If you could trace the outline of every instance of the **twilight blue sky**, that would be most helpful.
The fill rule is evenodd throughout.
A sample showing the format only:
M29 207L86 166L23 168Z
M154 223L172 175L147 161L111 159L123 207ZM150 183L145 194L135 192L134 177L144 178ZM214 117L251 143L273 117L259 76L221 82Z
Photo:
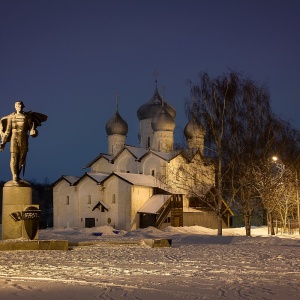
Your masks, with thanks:
M115 93L119 93L119 112L129 125L127 144L138 145L138 122L136 110L153 96L154 86L153 72L157 69L159 90L165 85L165 99L177 109L177 137L187 122L184 111L184 99L189 96L188 79L197 80L199 72L206 71L211 75L221 74L231 69L243 72L254 79L267 84L270 91L273 111L300 129L300 58L300 1L296 0L243 0L43 0L0 0L0 117L13 112L15 100L23 100L26 109L48 114L48 121L39 129L40 135L37 139L30 138L30 142L25 179L43 182L46 177L52 182L62 175L83 175L82 168L99 154L107 152L106 123L115 111ZM9 145L0 156L0 180L10 180L9 159Z

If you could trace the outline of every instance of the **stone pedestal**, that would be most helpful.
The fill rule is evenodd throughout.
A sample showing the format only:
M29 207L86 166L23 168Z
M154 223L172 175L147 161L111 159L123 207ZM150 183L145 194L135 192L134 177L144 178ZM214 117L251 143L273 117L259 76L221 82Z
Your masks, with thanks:
M13 239L18 239L23 238L28 239L28 236L24 227L24 221L22 220L17 221L10 215L17 213L22 212L28 207L32 206L39 207L36 205L32 205L32 189L30 186L30 184L25 181L21 181L17 186L12 182L8 182L4 185L3 190L2 218L2 240ZM35 238L37 240L37 234Z

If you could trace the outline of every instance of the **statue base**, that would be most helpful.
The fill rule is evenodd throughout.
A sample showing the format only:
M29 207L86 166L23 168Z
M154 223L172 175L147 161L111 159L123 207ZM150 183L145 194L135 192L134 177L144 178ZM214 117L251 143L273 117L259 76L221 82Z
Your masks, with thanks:
M13 180L9 181L4 184L4 187L31 187L30 183L24 180L21 180L17 182Z
M0 251L11 251L16 250L20 251L29 250L68 250L69 248L69 242L66 240L36 240L32 241L16 240L8 240L4 241L0 241Z
M6 183L3 188L2 218L2 240L13 239L37 239L38 235L37 232L37 228L35 233L27 233L30 220L23 220L24 211L28 213L28 209L39 209L38 205L32 205L32 189L29 183L21 179L20 182L10 181ZM33 222L37 223L36 218ZM27 228L24 227L27 223Z

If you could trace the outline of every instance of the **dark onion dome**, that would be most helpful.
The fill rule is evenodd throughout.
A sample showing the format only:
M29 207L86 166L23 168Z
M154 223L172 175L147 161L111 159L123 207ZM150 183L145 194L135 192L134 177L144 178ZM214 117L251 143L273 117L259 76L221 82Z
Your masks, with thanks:
M205 127L201 124L199 120L194 117L187 123L187 124L184 129L184 134L186 138L190 139L200 134L205 134Z
M126 122L120 115L117 111L112 117L106 124L106 131L107 135L119 134L122 135L127 135L128 129L128 125Z
M168 112L167 108L163 105L164 106L161 106L159 111L156 113L152 119L151 125L153 130L156 131L174 131L175 127L175 121L173 116Z
M157 84L155 89L154 94L150 100L141 106L139 108L137 111L137 115L139 120L147 119L149 118L153 118L156 113L161 109L162 103L162 99L158 92L157 88ZM167 110L172 117L175 118L176 114L176 110L170 105L165 102L164 103L164 104Z

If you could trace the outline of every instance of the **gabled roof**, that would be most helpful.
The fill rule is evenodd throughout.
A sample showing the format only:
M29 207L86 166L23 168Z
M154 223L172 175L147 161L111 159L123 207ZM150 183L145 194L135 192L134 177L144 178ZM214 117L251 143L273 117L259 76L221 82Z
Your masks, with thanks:
M82 168L85 169L91 167L96 161L103 157L105 159L110 162L113 160L113 156L108 154L100 153L98 156L84 167Z
M93 207L92 211L93 211L96 209L102 210L100 208L101 206L105 209L103 210L109 211L110 207L108 204L100 200L98 200L98 203Z
M115 172L110 175L114 175L113 174L122 179L133 185L141 186L154 187L162 189L166 191L170 191L171 193L171 187L168 186L153 176L149 175L130 173L119 172Z
M98 156L82 169L85 169L91 167L95 162L101 158L105 159L109 162L113 163L123 152L125 150L129 151L137 161L140 161L145 157L150 154L153 154L162 159L168 162L180 155L181 155L189 162L191 162L197 153L199 153L199 149L197 148L180 150L180 149L167 153L156 151L150 149L146 149L141 147L132 146L128 145L124 145L124 147L114 156L107 154L100 153L100 155Z
M167 153L160 152L158 151L157 151L152 150L148 151L159 157L169 162L170 161L182 153L182 150L174 150L173 152Z
M123 145L125 146L113 157L113 161L114 161L125 151L123 150L128 150L134 157L137 161L143 154L148 152L148 149L143 148L134 146L127 145Z
M183 149L182 154L190 163L193 160L197 153L201 153L200 152L198 148L185 148L187 149Z
M106 173L94 172L90 172L86 173L73 184L76 185L80 183L83 179L88 177L89 178L93 180L98 184L102 183L109 178L113 176L116 176L132 185L151 187L160 189L170 193L176 193L172 188L168 186L154 177L149 175L131 173L119 172Z
M76 185L80 182L85 178L87 177L92 179L93 180L98 184L99 184L105 180L110 174L111 173L97 172L98 173L92 172L88 172L84 174L80 179L76 181L74 185Z
M82 168L85 169L91 167L93 164L101 158L103 158L107 160L108 162L112 162L126 149L138 160L141 156L148 152L148 150L140 147L132 146L128 145L124 145L124 146L115 156L108 154L101 153L94 159L84 167Z
M125 145L125 146L132 155L134 155L135 158L138 159L143 156L143 155L149 151L149 150L144 148L133 146Z
M72 176L64 175L62 176L52 184L52 188L53 187L56 185L60 182L64 180L68 182L71 186L74 185L75 182L81 178L77 176Z
M155 194L147 200L145 204L138 210L138 213L144 213L157 214L158 211L171 196L170 195L156 194Z
M105 173L101 173L102 175L99 176L100 173L87 173L81 178L88 176L97 182L98 184L102 184L105 181L114 176L115 176L123 180L132 185L149 187L156 188L157 188L170 194L178 194L178 192L173 189L169 186L152 176L148 175L131 173L119 172L113 172L109 174ZM81 179L76 183L77 184ZM102 178L100 177L103 176Z

